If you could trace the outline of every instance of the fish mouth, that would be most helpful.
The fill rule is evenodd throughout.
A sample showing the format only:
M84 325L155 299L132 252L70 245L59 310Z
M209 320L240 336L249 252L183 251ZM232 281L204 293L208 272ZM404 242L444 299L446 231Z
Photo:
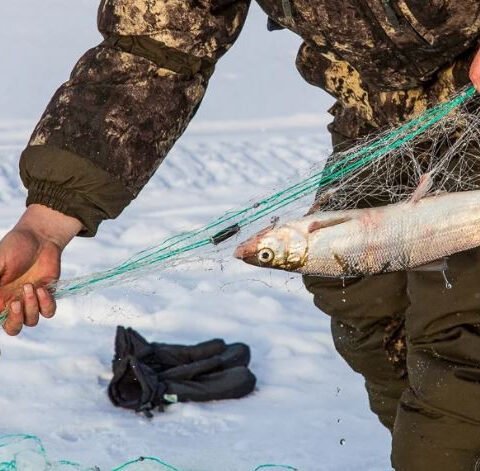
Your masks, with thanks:
M259 263L257 255L258 253L258 247L261 240L274 226L269 226L252 237L244 242L238 245L234 252L234 257L247 263L253 265L259 266Z
M237 247L234 253L234 257L247 263L254 265L258 264L257 256L256 241L246 241Z

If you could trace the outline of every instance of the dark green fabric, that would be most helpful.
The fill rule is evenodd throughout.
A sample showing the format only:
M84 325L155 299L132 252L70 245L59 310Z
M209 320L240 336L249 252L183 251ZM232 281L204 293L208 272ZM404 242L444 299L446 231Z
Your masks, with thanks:
M41 204L78 219L82 222L84 229L79 235L90 237L95 235L99 225L103 220L116 218L134 197L120 182L103 170L95 166L91 161L70 152L51 146L29 146L22 154L20 161L20 175L25 186L28 190L27 205L34 204Z
M404 273L391 273L384 275L343 281L334 279L309 276L304 277L305 286L314 296L314 303L321 310L331 316L332 333L336 349L353 369L365 377L371 408L383 424L392 431L399 398L408 384L405 373L405 364L391 361L386 348L386 341L388 337L389 327L398 317L403 315L408 305L408 299L406 293L406 277Z
M405 315L408 338L407 349L407 364L409 375L409 388L405 390L401 398L393 436L393 462L397 470L422 471L426 469L443 469L451 471L468 471L480 469L480 248L449 257L447 276L453 288L447 289L442 273L434 272L409 272L407 282L410 305Z
M336 348L351 367L364 376L372 410L393 434L392 463L396 471L424 471L430 469L450 471L472 471L480 469L480 248L449 257L446 275L453 287L448 290L442 272L400 272L347 281L344 286L341 280L305 277L306 288L314 295L315 305L332 317L332 332ZM391 334L400 330L390 328L392 324L398 326L399 317L405 328L406 339ZM405 347L406 363L403 355L393 359L389 345L392 341L398 354Z

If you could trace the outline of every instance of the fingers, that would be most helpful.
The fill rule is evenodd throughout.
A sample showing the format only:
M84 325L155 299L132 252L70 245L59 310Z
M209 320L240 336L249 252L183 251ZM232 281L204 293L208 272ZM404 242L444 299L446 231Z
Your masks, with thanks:
M24 318L22 306L20 301L13 301L10 305L8 315L3 327L6 333L11 336L16 336L21 332L24 322Z
M23 302L18 300L11 302L8 311L8 315L3 327L5 331L8 335L15 336L21 332L23 325L30 327L38 325L40 313L44 318L50 318L54 316L56 308L56 304L52 295L44 288L35 289L32 284L26 284L23 288Z
M24 294L24 301L23 305L24 313L24 324L29 327L34 327L38 324L39 318L39 304L33 285L29 284L25 284L23 288Z
M470 71L470 79L476 88L480 91L480 51L475 57L471 66Z
M36 291L38 299L41 315L46 318L50 318L54 316L56 309L56 303L52 295L44 288L38 288Z

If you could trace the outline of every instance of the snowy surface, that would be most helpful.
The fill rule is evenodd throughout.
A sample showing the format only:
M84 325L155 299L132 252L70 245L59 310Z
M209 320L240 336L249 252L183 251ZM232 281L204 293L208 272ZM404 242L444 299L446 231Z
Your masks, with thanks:
M298 276L255 269L232 259L222 266L198 263L137 282L134 286L111 289L61 301L56 318L13 339L1 334L0 434L23 433L39 435L53 460L66 458L105 470L140 455L157 456L185 471L249 471L261 463L286 463L305 471L384 471L389 468L389 436L369 410L361 378L350 370L334 351L329 332L329 318L314 307ZM117 221L104 224L96 240L75 239L64 255L64 277L76 276L107 267L175 233L205 222L307 168L324 154L328 141L325 128L329 98L301 82L292 66L298 41L287 33L264 33L264 16L255 8L241 40L220 66L200 114L145 190ZM65 78L71 66L82 50L99 40L94 25L95 1L18 0L0 5L0 36L6 48L0 81L0 231L4 235L22 209L25 197L17 175L17 159L33 124L57 84ZM258 378L258 389L252 396L238 401L171 406L152 420L112 407L106 395L116 324L131 325L149 339L165 342L194 343L216 337L249 343L253 352L252 368Z

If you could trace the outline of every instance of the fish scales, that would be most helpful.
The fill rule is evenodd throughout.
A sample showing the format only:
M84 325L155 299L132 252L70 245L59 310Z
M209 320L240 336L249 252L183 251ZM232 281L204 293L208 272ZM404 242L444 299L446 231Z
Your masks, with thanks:
M416 268L452 254L480 246L480 190L454 193L445 193L413 201L404 202L375 208L318 212L273 228L267 228L240 245L235 252L236 257L256 266L275 268L307 274L337 277L367 275Z

